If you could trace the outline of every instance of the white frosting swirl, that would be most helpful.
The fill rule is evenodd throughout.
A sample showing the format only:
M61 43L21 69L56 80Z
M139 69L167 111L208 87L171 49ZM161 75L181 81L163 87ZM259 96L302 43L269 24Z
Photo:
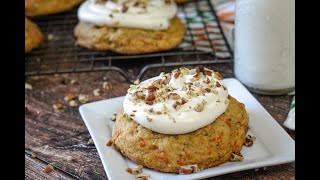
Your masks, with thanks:
M222 78L219 74L207 69L205 75L195 69L190 70L186 68L180 68L180 70L175 70L171 73L167 74L163 73L156 77L144 81L137 85L131 85L125 98L123 105L125 114L129 116L141 125L153 131L165 134L182 134L191 132L210 124L226 110L229 104L228 91L221 80Z
M177 6L174 1L170 0L169 1L165 0L119 0L116 2L109 0L104 2L96 3L95 0L87 0L82 4L78 10L78 17L80 21L102 26L115 27L136 28L140 29L155 30L164 30L168 28L170 24L170 20L176 15L177 11Z

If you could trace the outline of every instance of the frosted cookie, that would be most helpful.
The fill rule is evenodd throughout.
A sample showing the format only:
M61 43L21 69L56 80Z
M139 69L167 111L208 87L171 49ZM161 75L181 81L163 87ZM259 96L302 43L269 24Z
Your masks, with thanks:
M232 159L238 154L239 156L248 128L248 115L244 105L229 95L227 88L221 80L222 78L220 74L207 69L202 73L199 68L193 69L181 68L166 74L162 74L156 77L142 82L136 85L131 85L124 101L123 107L117 115L116 121L112 133L112 138L110 142L125 156L129 158L133 161L146 167L159 171L166 172L181 173L191 165L196 167L197 171L219 165Z
M148 1L144 0L136 1L128 1L120 0L116 2L111 0L100 2L88 0L82 4L78 11L79 22L74 29L74 34L76 38L76 45L91 49L100 50L109 50L123 54L139 54L157 52L175 48L182 40L186 31L184 25L176 15L177 11L177 6L173 1L161 0L152 0Z

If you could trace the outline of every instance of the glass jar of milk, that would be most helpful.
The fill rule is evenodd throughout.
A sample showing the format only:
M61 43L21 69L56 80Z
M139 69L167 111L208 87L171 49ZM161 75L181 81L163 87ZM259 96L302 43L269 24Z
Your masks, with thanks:
M234 69L235 77L241 81L250 91L262 94L276 95L285 94L294 91L295 85L295 0L237 0L236 4L235 33L235 45Z

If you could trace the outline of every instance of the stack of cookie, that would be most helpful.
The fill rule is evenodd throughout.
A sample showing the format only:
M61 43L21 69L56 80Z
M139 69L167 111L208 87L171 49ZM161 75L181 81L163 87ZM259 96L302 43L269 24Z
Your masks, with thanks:
M29 52L33 49L39 46L40 44L43 40L43 36L38 26L27 18L27 17L31 17L40 16L58 13L63 12L69 10L77 5L83 1L81 0L25 0L25 15L27 16L25 19L25 53Z

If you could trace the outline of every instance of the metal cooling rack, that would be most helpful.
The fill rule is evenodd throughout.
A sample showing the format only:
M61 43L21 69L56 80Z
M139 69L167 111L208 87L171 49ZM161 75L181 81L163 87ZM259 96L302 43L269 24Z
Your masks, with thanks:
M76 8L72 11L65 13L37 18L31 19L38 24L45 37L44 41L40 47L25 55L25 76L38 75L44 75L62 73L101 71L112 70L118 72L131 82L136 79L141 79L147 70L154 68L160 68L180 66L192 66L232 62L233 58L233 53L227 41L217 17L213 6L210 0L198 0L179 6L178 16L185 24L187 32L182 43L175 49L158 53L135 55L122 55L106 51L105 52L90 50L80 47L74 45L75 40L73 34L73 29L78 21Z

